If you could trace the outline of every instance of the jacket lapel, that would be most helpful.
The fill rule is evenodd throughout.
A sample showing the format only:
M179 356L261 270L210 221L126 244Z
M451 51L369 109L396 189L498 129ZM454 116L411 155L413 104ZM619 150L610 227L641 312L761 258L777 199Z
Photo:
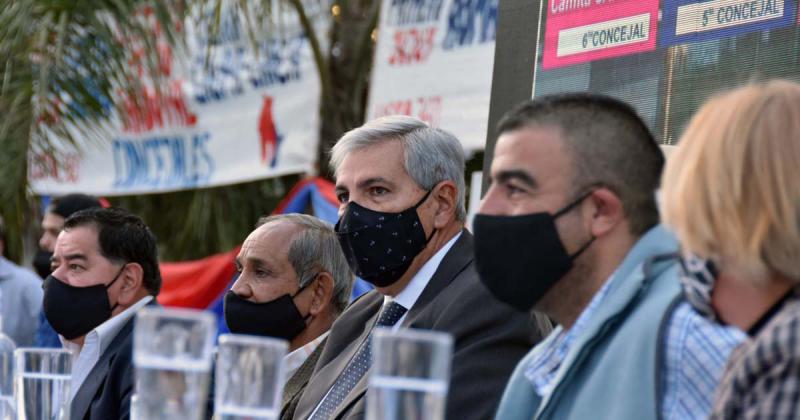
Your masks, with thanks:
M340 316L336 323L347 322L347 327L358 326L363 330L354 329L350 334L343 334L342 339L334 341L333 331L326 341L326 345L320 357L311 380L306 388L302 397L302 402L312 402L313 405L303 407L304 412L298 411L294 418L308 418L330 389L338 377L343 371L361 345L367 338L378 317L382 303L382 295L374 292L376 296L373 301L365 302L365 307L360 314L350 317ZM341 342L345 340L346 344L343 348ZM334 328L338 327L335 322ZM324 359L328 359L327 364ZM326 363L323 367L321 363Z
M284 388L284 391L282 403L282 411L286 409L297 396L305 387L324 348L327 341L326 337L307 358L287 382Z
M473 237L465 228L461 233L461 237L455 242L442 261L420 296L403 321L402 326L407 327L417 320L428 304L436 298L443 289L447 287L458 274L466 268L473 259ZM333 414L332 418L338 418L355 403L364 396L367 390L371 371L371 367ZM377 312L375 318L367 325L373 325L377 320ZM364 337L361 342L368 337Z
M459 238L445 256L429 282L403 321L402 327L408 327L419 318L420 315L439 294L444 289L452 282L454 278L466 268L474 260L473 251L473 235L465 229L463 229Z
M133 317L125 325L111 342L80 387L73 400L71 406L71 418L77 420L85 418L93 400L104 381L110 368L111 363L116 355L133 331Z

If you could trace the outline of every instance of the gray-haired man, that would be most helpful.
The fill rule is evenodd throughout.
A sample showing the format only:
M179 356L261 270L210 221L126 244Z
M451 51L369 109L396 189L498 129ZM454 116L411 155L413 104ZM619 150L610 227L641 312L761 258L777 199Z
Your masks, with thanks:
M309 215L288 214L261 218L258 228L247 237L236 259L239 277L225 297L225 319L231 331L237 333L277 337L289 340L289 354L286 358L289 372L285 386L281 418L287 419L291 417L322 350L331 325L348 303L354 278L340 249L332 225Z
M325 348L295 413L295 419L362 419L365 415L365 394L371 355L369 339L374 326L436 330L452 334L454 342L450 388L447 401L447 419L485 419L491 417L498 403L502 389L515 364L542 335L527 316L495 300L480 282L474 269L472 235L464 229L464 159L462 146L454 136L411 117L388 117L370 122L344 135L332 150L332 164L336 172L336 190L340 203L337 235L350 267L359 276L377 287L352 304L333 325Z

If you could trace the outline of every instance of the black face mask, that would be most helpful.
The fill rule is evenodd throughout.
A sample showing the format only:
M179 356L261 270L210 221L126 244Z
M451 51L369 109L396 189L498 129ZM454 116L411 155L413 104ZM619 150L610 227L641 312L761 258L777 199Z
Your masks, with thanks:
M39 276L43 279L47 278L51 273L51 261L53 253L45 250L39 249L35 255L32 263L35 270Z
M417 204L399 213L390 213L374 211L363 207L354 202L349 203L345 212L335 227L339 242L350 267L356 275L378 287L386 287L398 281L408 269L414 259L425 247L435 231L427 238L416 210L428 197L433 190L429 190Z
M76 287L63 282L50 275L43 282L44 293L43 300L43 308L45 316L56 332L68 340L72 340L86 334L112 317L112 312L118 304L111 306L109 300L107 291L117 280L122 272L122 268L108 285L99 284L87 287Z
M227 326L232 333L274 337L290 340L299 335L306 327L306 319L310 316L310 312L305 318L301 315L293 299L303 291L308 285L306 285L293 295L287 294L268 302L260 303L251 302L238 296L231 290L226 293L224 303L224 315Z
M546 213L537 213L520 216L496 216L477 214L473 221L475 240L475 258L476 268L484 285L490 290L497 299L521 311L529 311L550 288L572 269L574 260L591 245L595 238L591 239L573 255L568 254L560 238L554 220L571 210L591 194L586 193L554 214Z

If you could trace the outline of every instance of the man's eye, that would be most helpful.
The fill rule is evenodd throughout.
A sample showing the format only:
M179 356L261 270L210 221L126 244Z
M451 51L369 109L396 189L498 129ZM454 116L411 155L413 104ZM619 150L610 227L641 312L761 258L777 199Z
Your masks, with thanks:
M372 189L371 187L370 193L375 196L378 196L386 194L388 191L388 190L382 187L373 187Z
M338 193L337 196L338 201L343 204L347 202L349 198L349 194L345 193Z
M68 267L69 269L73 271L77 271L82 269L82 267L76 264L70 264Z
M513 185L509 184L507 184L506 187L506 189L509 195L513 195L517 194L525 192L524 191L524 190Z

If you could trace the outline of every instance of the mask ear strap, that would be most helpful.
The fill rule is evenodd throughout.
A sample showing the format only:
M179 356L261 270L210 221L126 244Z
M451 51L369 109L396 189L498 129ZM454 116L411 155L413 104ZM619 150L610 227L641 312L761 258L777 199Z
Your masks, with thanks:
M313 281L310 281L305 285L301 287L300 288L295 294L291 296L293 302L294 304L294 298L304 291L306 288L315 282L319 273L317 273L312 280ZM304 322L308 320L311 316L310 310L309 313L302 318ZM298 307L298 311L299 313L299 309ZM295 306L296 308L296 303Z
M591 244L598 238L594 236L591 239L581 247L577 252L570 256L570 259L574 261L576 259L584 252L588 249Z
M565 214L570 211L582 202L594 192L594 190L590 190L579 197L564 207L553 214L553 218L557 218Z
M127 265L127 263L125 263L120 270L113 280L107 285L106 285L105 289L107 290L116 282ZM119 302L115 303L109 310L113 312L114 309L119 306Z
M124 270L127 265L125 262L117 274L114 278L109 284L105 286L106 290L107 290L117 281L121 274Z
M426 192L426 193L413 207L415 210L424 203L431 194L433 190L433 188L432 188Z

